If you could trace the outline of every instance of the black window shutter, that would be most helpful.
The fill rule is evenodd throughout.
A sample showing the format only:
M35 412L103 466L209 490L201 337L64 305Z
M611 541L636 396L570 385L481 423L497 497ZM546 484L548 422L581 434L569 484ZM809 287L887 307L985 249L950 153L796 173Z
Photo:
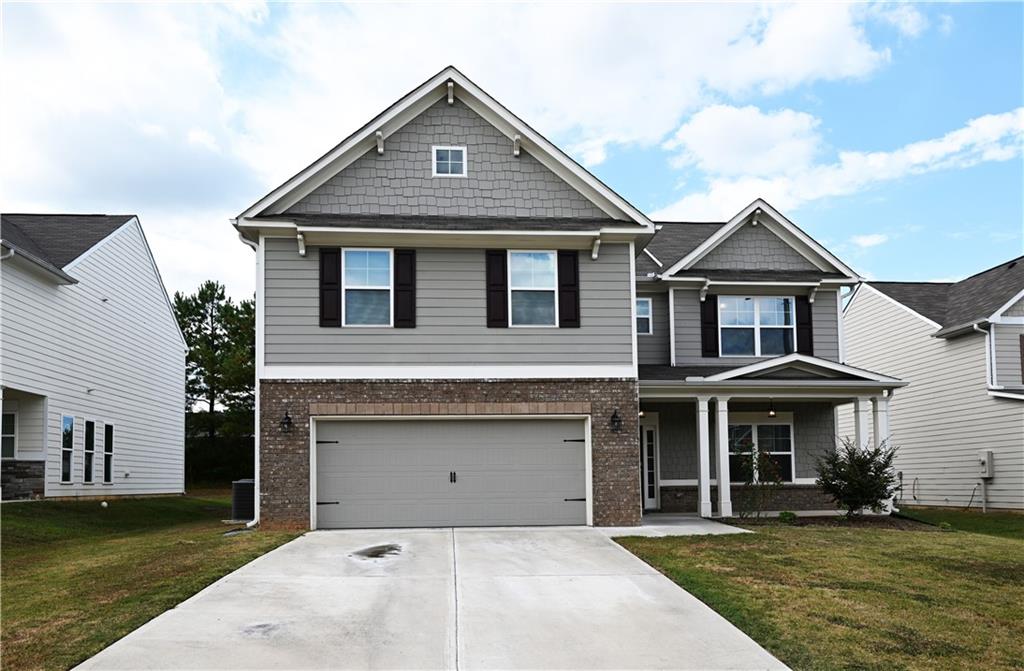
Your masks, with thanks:
M407 249L396 249L394 253L394 312L394 328L416 328L416 271L415 250Z
M798 353L810 356L813 356L813 338L812 315L812 306L807 296L795 296L796 325L796 348Z
M503 328L508 327L507 260L507 254L505 250L486 250L486 310L487 328Z
M701 305L701 335L702 357L719 357L718 330L718 296L709 294L705 298Z
M319 248L319 310L321 327L341 327L341 253L340 248Z
M559 313L559 326L563 328L580 328L579 258L579 252L574 250L563 250L558 252L557 260Z

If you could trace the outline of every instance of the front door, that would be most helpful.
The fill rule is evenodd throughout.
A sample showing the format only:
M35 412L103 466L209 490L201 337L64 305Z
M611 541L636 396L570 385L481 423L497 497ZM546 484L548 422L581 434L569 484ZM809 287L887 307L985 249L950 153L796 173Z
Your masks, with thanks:
M659 508L659 458L658 429L656 419L650 420L645 419L640 425L641 463L641 480L644 504L644 510L653 510Z

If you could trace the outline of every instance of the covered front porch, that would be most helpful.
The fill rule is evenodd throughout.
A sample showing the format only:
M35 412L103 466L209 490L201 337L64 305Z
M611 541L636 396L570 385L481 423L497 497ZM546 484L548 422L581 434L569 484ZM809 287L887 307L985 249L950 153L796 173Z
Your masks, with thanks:
M644 511L696 513L703 517L730 517L744 513L790 511L831 513L836 505L815 485L817 461L845 438L863 447L885 441L889 435L889 403L895 389L905 384L897 380L810 357L793 355L731 370L642 366L640 384L640 449L642 494ZM837 436L834 408L850 403L856 408L855 436Z

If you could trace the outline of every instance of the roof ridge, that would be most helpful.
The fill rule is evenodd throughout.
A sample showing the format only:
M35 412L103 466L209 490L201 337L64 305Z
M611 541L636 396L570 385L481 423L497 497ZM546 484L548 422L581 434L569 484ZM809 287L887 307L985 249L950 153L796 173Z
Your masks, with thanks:
M1010 264L1024 260L1024 255L1023 255L1006 260L986 269L975 273L960 280L953 284L958 284L967 280L999 269Z

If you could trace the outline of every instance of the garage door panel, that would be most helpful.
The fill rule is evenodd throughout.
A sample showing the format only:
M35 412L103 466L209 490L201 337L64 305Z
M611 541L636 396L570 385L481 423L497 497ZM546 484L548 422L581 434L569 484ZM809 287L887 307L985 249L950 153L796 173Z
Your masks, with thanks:
M584 423L579 420L416 420L325 422L318 424L317 475L318 527L373 527L572 524L586 524L586 502L581 500L585 495L585 468ZM450 482L450 472L457 473L456 482Z

